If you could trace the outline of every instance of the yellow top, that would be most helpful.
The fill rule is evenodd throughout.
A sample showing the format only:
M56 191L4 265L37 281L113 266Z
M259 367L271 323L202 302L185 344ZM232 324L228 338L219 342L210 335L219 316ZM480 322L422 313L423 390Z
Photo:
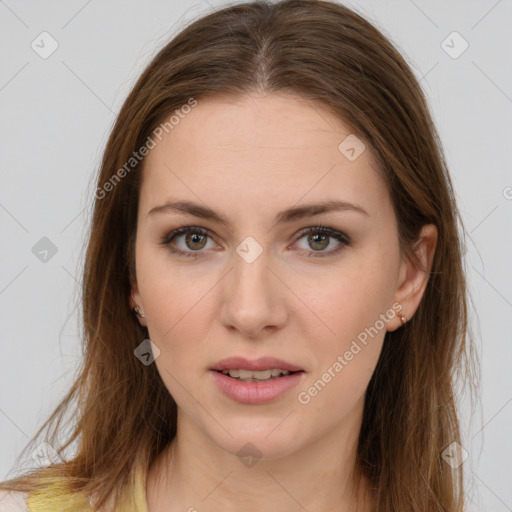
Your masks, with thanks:
M90 512L92 509L90 502L89 496L81 493L71 493L62 480L56 477L42 477L42 480L49 484L45 488L28 494L26 502L28 512ZM142 467L139 466L135 473L134 481L123 497L115 512L147 512L146 489L146 474Z

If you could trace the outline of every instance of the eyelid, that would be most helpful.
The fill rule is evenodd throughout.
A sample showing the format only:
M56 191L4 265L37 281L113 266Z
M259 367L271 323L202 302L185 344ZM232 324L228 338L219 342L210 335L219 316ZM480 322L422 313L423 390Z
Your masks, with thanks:
M203 251L184 251L171 246L171 242L176 238L184 235L188 233L198 233L208 237L214 241L214 237L209 229L196 226L187 225L187 226L180 227L170 231L162 237L160 243L172 253L177 254L180 256L197 258L198 257L203 257Z
M318 224L303 229L294 235L293 246L306 235L312 233L319 233L335 239L341 244L337 248L326 251L312 251L298 250L313 257L328 257L336 254L348 246L352 244L351 238L344 232L325 226ZM196 251L185 251L175 248L170 245L173 240L178 237L191 232L200 234L208 237L215 242L215 237L209 229L198 226L188 225L172 230L162 237L160 243L172 253L187 257L204 257L204 251L200 250Z
M338 237L343 239L346 243L350 243L351 241L350 237L345 233L336 229L325 226L319 224L314 226L303 229L296 234L296 240L301 239L304 235L317 232L336 238Z
M337 247L328 251L313 251L311 250L307 251L302 250L303 254L305 252L308 257L328 258L328 257L337 255L341 251L352 244L351 238L345 233L330 227L325 226L319 225L309 227L302 230L296 235L294 245L306 235L313 233L318 233L335 239L340 243Z

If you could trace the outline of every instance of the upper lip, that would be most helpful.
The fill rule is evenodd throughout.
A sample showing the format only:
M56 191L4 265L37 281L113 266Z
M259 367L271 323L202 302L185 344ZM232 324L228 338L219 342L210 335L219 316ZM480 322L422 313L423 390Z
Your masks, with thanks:
M270 369L280 369L292 372L297 371L303 371L303 369L295 365L273 357L263 357L253 360L245 359L247 358L236 356L238 357L231 357L221 360L210 369L213 370L220 371L224 370L239 369L258 371Z

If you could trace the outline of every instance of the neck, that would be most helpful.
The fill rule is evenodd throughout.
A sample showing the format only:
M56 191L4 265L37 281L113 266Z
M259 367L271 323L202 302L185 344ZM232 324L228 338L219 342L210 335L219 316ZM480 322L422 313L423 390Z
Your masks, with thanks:
M330 431L288 455L272 459L242 458L221 448L194 423L179 415L177 435L149 470L147 484L148 512L200 511L205 512L215 511L232 512L241 510L252 512L268 509L289 512L300 510L315 512L330 510L338 512L367 512L371 511L369 482L363 475L357 488L355 461L359 428L348 425ZM360 424L362 410L358 410L357 418Z

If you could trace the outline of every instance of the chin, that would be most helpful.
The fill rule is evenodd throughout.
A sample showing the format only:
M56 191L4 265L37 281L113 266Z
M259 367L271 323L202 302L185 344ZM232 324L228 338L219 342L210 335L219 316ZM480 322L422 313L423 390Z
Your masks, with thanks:
M248 458L266 460L278 459L289 455L300 448L302 444L301 438L304 434L303 429L293 429L282 427L276 427L282 419L276 422L275 419L261 420L255 426L255 416L251 418L245 418L237 422L229 422L222 425L232 436L222 429L214 428L214 432L208 432L209 437L223 450L242 459Z

